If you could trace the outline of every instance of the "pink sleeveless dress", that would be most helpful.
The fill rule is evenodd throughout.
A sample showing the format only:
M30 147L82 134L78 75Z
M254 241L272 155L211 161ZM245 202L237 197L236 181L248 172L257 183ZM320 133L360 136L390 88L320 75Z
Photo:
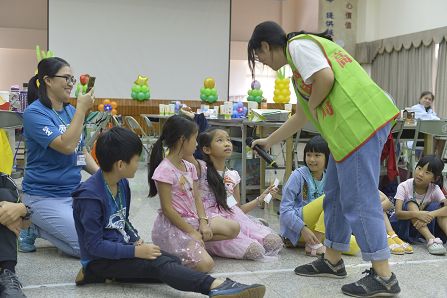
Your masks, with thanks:
M172 185L172 206L186 222L190 224L198 231L199 222L196 210L193 193L193 181L198 180L196 169L194 165L184 160L183 161L188 171L184 172L175 167L166 157L156 169L152 177L156 182L163 182ZM152 229L152 241L162 250L179 257L184 265L193 268L200 260L204 249L201 244L189 235L172 224L169 219L165 216L160 207Z

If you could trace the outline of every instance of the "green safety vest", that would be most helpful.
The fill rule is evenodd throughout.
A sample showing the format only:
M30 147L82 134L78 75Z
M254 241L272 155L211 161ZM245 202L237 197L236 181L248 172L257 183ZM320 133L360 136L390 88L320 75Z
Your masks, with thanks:
M380 129L390 122L398 115L399 111L390 98L369 76L364 70L342 47L327 39L313 35L302 34L292 38L288 42L299 39L308 39L314 41L320 47L334 74L334 81L332 89L316 110L318 123L312 116L309 110L308 101L312 91L312 85L306 85L293 63L287 46L286 55L293 72L292 80L298 100L306 115L328 143L332 155L336 162L341 162L366 142Z

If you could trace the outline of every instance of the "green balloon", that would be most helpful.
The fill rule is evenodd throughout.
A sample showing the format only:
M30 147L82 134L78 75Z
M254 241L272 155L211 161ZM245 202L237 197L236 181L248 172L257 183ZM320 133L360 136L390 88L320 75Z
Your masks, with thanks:
M139 85L135 84L133 84L132 87L132 91L135 92L139 92L138 89L139 89Z
M133 91L131 93L131 98L135 100L136 98L137 100L137 93Z
M79 93L81 88L79 82L76 87L75 93L75 97L78 97Z
M209 95L207 99L207 102L211 103L215 103L213 102L217 101L217 96L213 95Z
M256 96L255 99L256 102L261 103L262 99L262 96Z
M210 95L212 95L217 96L217 92L216 88L212 88L211 90L210 88Z
M148 86L147 85L143 85L142 87L141 85L141 92L147 92L148 90Z
M255 101L255 97L251 95L250 94L247 98L248 101Z
M200 90L200 94L205 94L205 92L206 88L201 88Z
M144 100L145 96L145 93L143 92L138 92L137 96L138 100Z
M207 97L208 96L213 95L211 93L211 89L207 88L205 88L204 93Z
M200 98L201 100L206 101L207 100L207 96L203 93L201 93Z

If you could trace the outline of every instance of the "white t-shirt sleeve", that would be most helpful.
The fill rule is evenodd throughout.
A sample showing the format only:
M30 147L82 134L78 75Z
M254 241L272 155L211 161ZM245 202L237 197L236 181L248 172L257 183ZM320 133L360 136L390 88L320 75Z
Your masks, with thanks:
M289 51L293 62L301 76L306 84L312 84L312 80L309 79L312 75L322 69L330 67L328 62L321 49L314 41L308 40L295 40L289 43Z
M445 200L445 196L442 191L438 185L434 185L434 189L432 195L431 201L440 202L443 200Z

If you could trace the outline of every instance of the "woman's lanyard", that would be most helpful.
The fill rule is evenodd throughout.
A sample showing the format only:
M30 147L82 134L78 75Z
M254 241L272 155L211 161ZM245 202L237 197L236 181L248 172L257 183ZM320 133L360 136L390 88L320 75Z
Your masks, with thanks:
M86 164L86 160L84 154L82 153L83 149L83 148L78 146L76 150L77 154L76 166L85 166ZM65 126L67 130L70 124L72 120L72 119L66 108L65 107L63 108L69 120L69 124L68 124L60 117L59 113L52 108L52 110L54 113L62 123L62 124L66 125ZM81 133L81 137L82 139L82 135Z
M418 204L419 210L423 210L423 208L422 208L428 192L428 187L427 190L424 195L420 204ZM416 190L415 192L416 186L414 180L413 182L413 198L417 203L416 196Z
M55 114L62 123L63 124L68 128L69 124L66 123L60 116L58 112L54 110L54 108L52 109ZM64 106L64 110L67 115L68 118L70 123L71 123L71 119L72 120L68 112Z
M117 186L117 194L115 198L109 186L105 180L104 180L107 191L118 210L117 211L121 216L125 224L129 228L136 238L140 238L130 223L126 220L126 215L123 209L123 202L121 192L120 190L121 188L119 184ZM118 198L118 202L117 204L117 200Z

